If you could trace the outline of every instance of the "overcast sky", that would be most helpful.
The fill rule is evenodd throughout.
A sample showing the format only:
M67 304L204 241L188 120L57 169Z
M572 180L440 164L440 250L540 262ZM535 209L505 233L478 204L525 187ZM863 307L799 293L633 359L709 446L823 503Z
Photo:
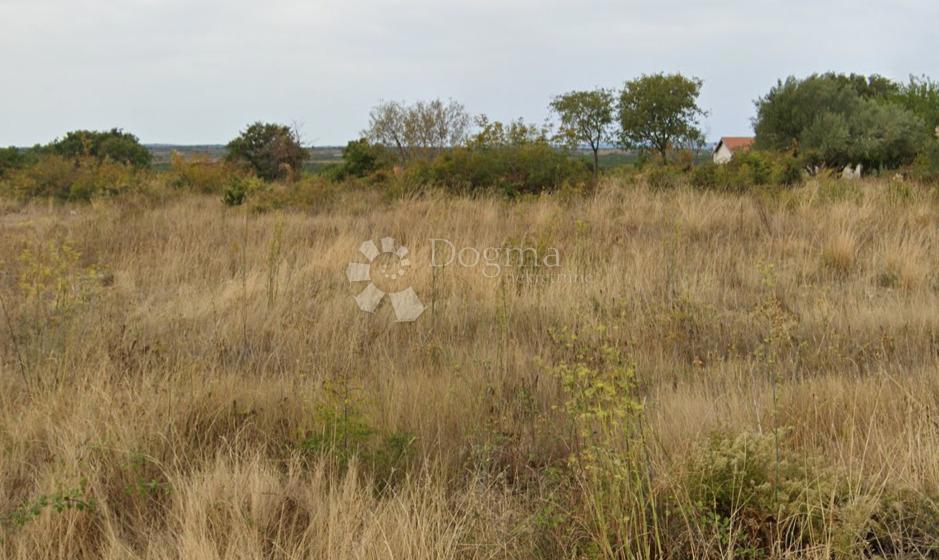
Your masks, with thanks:
M340 145L366 127L369 109L381 99L454 98L473 112L504 120L520 117L541 123L551 96L573 89L621 86L624 80L646 73L678 71L705 81L700 103L710 114L703 126L709 138L749 134L754 101L782 77L828 70L880 74L905 80L910 73L939 77L939 3L935 0L669 0L647 1L615 0L267 0L0 0L0 145L27 145L48 141L71 129L123 127L148 143L225 143L250 121L261 120L300 124L306 141L316 145Z

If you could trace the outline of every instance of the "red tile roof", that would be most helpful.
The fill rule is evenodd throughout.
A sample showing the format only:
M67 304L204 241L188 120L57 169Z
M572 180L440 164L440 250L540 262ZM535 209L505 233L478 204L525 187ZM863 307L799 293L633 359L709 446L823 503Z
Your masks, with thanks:
M755 140L753 137L722 137L720 142L728 148L732 152L733 152L739 149L749 149L753 144Z

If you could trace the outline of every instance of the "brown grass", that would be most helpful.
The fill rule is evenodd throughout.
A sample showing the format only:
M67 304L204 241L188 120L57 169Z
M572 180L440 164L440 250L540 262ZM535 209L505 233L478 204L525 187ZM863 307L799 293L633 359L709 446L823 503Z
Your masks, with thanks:
M177 197L159 206L119 200L79 206L0 203L0 292L7 312L0 315L0 557L14 559L89 558L615 558L850 557L863 554L934 556L939 532L934 505L939 492L939 273L939 204L928 190L898 202L873 180L848 199L820 196L817 183L769 199L605 183L594 195L505 201L428 195L389 202L374 192L349 193L324 210L247 214L207 197ZM795 481L818 491L818 523L798 522L796 510L745 502L727 516L694 498L710 440L772 433L782 429L774 454L819 475ZM562 331L615 349L636 371L629 398L643 405L612 423L589 416L615 436L609 461L581 416L564 412L572 401L557 377L558 364L577 360L556 337ZM392 235L411 249L414 265L408 279L430 309L414 324L395 324L387 301L373 317L356 309L345 270L362 240ZM518 285L484 276L482 268L430 268L430 238L448 238L458 247L557 247L564 273L581 277Z

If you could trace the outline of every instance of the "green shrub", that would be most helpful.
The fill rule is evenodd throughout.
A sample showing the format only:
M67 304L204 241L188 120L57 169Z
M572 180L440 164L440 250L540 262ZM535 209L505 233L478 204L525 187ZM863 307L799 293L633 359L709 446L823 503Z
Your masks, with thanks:
M406 477L413 452L414 436L406 432L381 430L371 426L364 412L365 405L349 387L347 382L327 382L323 389L324 399L315 407L313 427L298 444L300 452L316 457L328 459L330 463L341 471L345 471L354 459L371 475L379 492L394 486Z
M239 170L227 162L214 160L206 156L198 155L186 158L178 153L174 153L171 158L171 165L170 169L171 183L174 187L187 189L206 194L220 194L229 187L234 177L240 174Z
M9 172L24 167L26 163L26 155L20 149L11 146L11 147L0 149L0 179Z
M667 164L653 163L648 163L643 168L643 177L647 185L656 190L663 190L678 188L683 182L682 174L679 168Z
M742 433L734 437L712 436L688 461L685 479L690 504L686 519L694 520L704 537L733 549L735 557L769 558L774 547L795 551L806 551L822 546L830 548L835 558L884 557L934 557L939 550L935 529L939 524L939 507L934 496L878 485L870 486L849 480L817 459L798 454L784 445L777 447L773 434Z
M99 161L86 157L75 160L55 155L47 155L41 157L36 163L10 173L6 180L4 189L15 197L23 199L52 197L56 199L68 201L86 201L97 196L113 196L138 187L142 184L140 173L132 167L107 161Z
M256 179L250 180L256 183L254 188L247 189L246 196L252 210L256 212L264 212L292 207L315 209L321 209L327 207L335 198L341 190L349 188L349 184L340 184L321 176L307 176L293 183L263 183Z
M542 142L474 148L456 148L447 151L428 162L419 162L408 168L406 175L410 183L439 185L451 191L470 192L485 190L495 190L510 196L558 190L563 185L589 182L592 176L589 164L583 159L570 157L567 153Z
M708 163L694 167L691 176L691 182L695 187L703 189L713 189L730 192L744 192L756 187L769 185L786 186L796 185L802 181L802 164L798 158L787 154L764 151L750 151L738 153L729 163L719 165Z
M361 178L370 176L382 169L389 169L392 165L393 157L386 148L380 145L372 144L366 138L348 142L343 152L343 163L327 172L327 175L339 180L351 177Z
M821 535L835 508L847 501L846 488L816 461L797 456L785 448L777 448L773 434L744 433L733 437L713 436L690 459L686 481L692 515L706 535L726 546L732 544L738 556L766 557L776 535L784 539L787 547L799 549L811 543L803 541L813 535Z
M719 185L719 173L720 167L717 165L709 162L693 167L691 174L691 184L695 187L706 190L717 189Z
M240 175L234 175L229 178L228 183L223 193L222 202L228 206L239 206L245 203L249 196L267 189L269 185L263 181L255 177Z
M786 186L793 186L802 183L803 179L803 171L804 167L797 157L791 156L783 156L777 163L775 169L773 182Z
M939 141L932 141L927 144L917 157L913 165L913 173L916 178L924 182L931 183L939 183Z

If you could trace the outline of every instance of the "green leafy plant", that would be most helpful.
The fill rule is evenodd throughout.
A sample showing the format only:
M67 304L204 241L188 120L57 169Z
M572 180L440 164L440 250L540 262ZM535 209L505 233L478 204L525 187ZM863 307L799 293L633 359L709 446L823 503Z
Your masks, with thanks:
M611 339L609 330L602 325L580 334L569 331L551 332L552 339L560 348L561 359L553 369L565 396L562 408L574 431L574 447L568 462L578 491L582 520L591 538L585 549L588 554L601 558L652 558L663 552L662 539L641 421L642 406L636 395L636 375L634 367L628 364Z
M345 471L354 458L374 476L379 492L401 480L412 452L414 437L404 432L387 432L375 429L368 422L346 379L326 383L323 388L324 398L314 409L314 429L308 432L299 445L300 450L331 461L338 470Z
M226 187L223 192L222 201L227 206L239 206L245 203L251 195L264 191L267 187L265 183L258 178L254 177L239 175L235 175L230 178Z
M93 511L96 507L96 501L92 498L87 496L85 488L86 483L83 479L79 488L64 491L60 491L47 495L42 495L37 498L18 507L2 519L8 524L17 527L22 527L40 516L44 510L50 509L58 514L69 510L84 511Z

